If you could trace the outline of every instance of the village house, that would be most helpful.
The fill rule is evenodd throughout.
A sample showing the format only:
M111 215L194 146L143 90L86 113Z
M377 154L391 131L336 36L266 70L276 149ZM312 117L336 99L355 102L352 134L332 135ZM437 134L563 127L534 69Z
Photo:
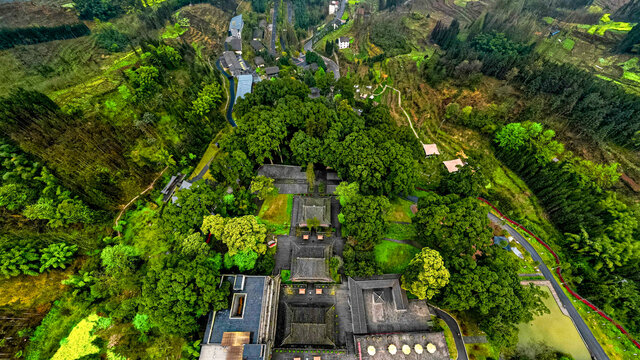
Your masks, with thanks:
M348 37L340 37L337 42L339 50L340 49L345 49L349 47L350 45L350 38Z

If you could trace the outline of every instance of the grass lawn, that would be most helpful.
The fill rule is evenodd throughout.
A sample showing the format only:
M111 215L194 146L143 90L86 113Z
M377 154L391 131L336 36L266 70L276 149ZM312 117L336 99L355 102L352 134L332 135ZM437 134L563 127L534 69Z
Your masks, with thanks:
M550 296L542 300L551 312L534 318L530 323L518 325L519 331L519 338L518 347L524 348L542 342L559 351L569 354L576 360L590 360L590 355L571 319L563 314L552 296L548 287L544 286L540 288Z
M192 179L199 174L206 165L210 163L218 152L219 148L216 145L216 141L217 143L226 131L227 129L225 126L225 129L221 130L214 138L209 144L204 154L197 165L189 178Z
M638 350L633 343L624 336L614 325L607 321L584 304L574 299L563 286L563 291L572 301L574 306L589 327L596 338L610 359L615 360L630 359L630 354L637 353Z
M328 34L318 41L318 43L313 46L316 49L324 49L326 41L334 41L340 37L348 34L352 27L354 22L350 21L344 25L334 31L329 32Z
M457 349L455 345L455 341L451 330L447 325L442 319L437 319L438 323L443 329L446 342L449 353L451 359L457 359L458 357Z
M396 199L391 202L391 207L389 211L386 216L386 221L410 222L413 215L411 211L411 206L413 203L407 200L403 199Z
M408 240L413 239L416 235L416 230L414 225L410 224L404 224L390 223L388 229L387 234L386 232L385 237L393 239L402 240Z
M569 38L565 38L562 43L562 45L565 50L570 51L572 50L575 44L575 41Z
M392 242L387 240L384 240L376 246L374 250L376 261L380 266L383 272L387 274L392 273L402 273L414 256L420 251L414 247L409 245Z
M478 1L476 0L454 0L454 4L461 7L466 7L467 3L475 1Z
M496 359L499 357L499 352L494 349L488 342L483 344L465 344L466 349L470 360L485 360L489 358Z
M272 196L268 196L265 200L260 209L258 216L261 223L265 223L271 227L270 231L277 235L286 235L289 231L293 200L293 194L279 194Z

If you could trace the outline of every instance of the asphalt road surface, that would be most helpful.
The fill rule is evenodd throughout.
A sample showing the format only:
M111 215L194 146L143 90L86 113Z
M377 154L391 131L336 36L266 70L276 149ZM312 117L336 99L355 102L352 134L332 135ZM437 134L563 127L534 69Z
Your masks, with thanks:
M334 79L337 81L340 77L340 74L338 65L332 60L326 57L321 55L321 56L325 63L327 67L327 71L332 71L334 75Z
M330 29L329 32L330 32L333 31L333 24L341 25L342 24L337 22L341 19L346 9L347 0L341 0L340 6L335 15L332 21L326 24L325 28ZM303 45L303 49L307 52L312 50L312 48L314 41L318 41L321 37L320 36L322 33L322 36L326 35L328 32L321 31L317 33L309 40Z
M447 313L439 309L432 306L431 308L436 314L439 317L446 323L451 330L453 335L458 354L457 360L468 360L468 356L459 325L454 318Z
M273 56L277 55L276 54L276 38L277 34L276 27L278 15L278 8L280 1L274 1L274 9L272 23L272 31L271 38L270 51Z
M489 212L488 216L491 222L498 224L519 242L531 255L533 260L540 263L539 268L546 280L549 280L554 288L561 302L567 310L572 320L590 353L595 360L604 360L609 359L602 347L595 338L591 331L577 311L568 297L564 292L562 287L554 277L550 269L544 263L541 257L532 246L520 233L493 214Z

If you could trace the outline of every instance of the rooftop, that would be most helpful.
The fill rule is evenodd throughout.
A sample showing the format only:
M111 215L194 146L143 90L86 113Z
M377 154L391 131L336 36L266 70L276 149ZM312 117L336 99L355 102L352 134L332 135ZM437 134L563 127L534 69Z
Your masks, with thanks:
M249 334L249 339L248 343L257 345L261 314L263 310L263 299L266 282L266 276L224 275L222 281L230 281L232 301L231 309L227 309L221 310L210 316L210 319L213 315L213 324L208 324L205 334L205 343L221 344L225 333L240 332Z
M264 59L260 56L256 56L254 59L254 63L258 66L264 65L265 63Z
M255 51L258 52L264 49L265 49L265 47L260 41L256 40L252 40L251 39L250 44Z
M242 40L238 38L231 38L229 42L231 49L235 51L242 51Z
M224 64L225 62L227 68L229 68L232 72L241 70L242 68L237 58L236 54L231 51L225 51L224 53L223 51L223 56Z
M244 98L244 96L252 91L253 77L252 75L238 75L237 78L237 82L238 84L236 94L236 100L240 98Z
M333 251L331 244L324 245L308 244L302 244L293 242L292 247L291 274L291 280L298 282L302 281L319 282L332 282L332 280L328 263Z
M330 349L343 346L340 342L340 338L337 334L340 329L339 324L342 320L337 308L336 297L327 291L317 295L312 287L296 285L283 285L281 289L279 298L275 346L283 348L316 348Z
M423 146L426 156L435 155L440 155L436 144L423 144Z
M269 67L265 68L265 72L266 74L271 76L272 75L277 75L279 72L279 68L276 66L271 66L273 67Z
M175 194L179 191L185 189L190 189L192 185L192 183L187 181L182 181L180 184L180 185L174 194L171 199L172 201L172 203L174 203L178 200L178 196Z
M351 310L354 334L425 331L430 329L430 313L425 301L407 299L406 293L400 286L399 275L384 275L363 280L348 279L349 291L349 302L351 306Z
M298 226L305 227L308 225L309 220L313 219L317 219L321 227L327 227L331 226L331 202L330 198L321 198L305 197L301 199L301 205L298 209L297 220L298 218Z
M447 161L443 161L443 163L449 173L457 172L460 168L464 166L464 164L460 158L452 160Z
M229 30L236 30L241 31L243 27L244 23L243 22L242 15L238 15L234 17L230 20Z
M341 42L349 42L350 40L350 38L348 37L343 37L345 36L339 38L340 43Z
M335 337L335 307L329 303L322 306L314 304L285 303L286 308L285 313L287 322L283 339L281 345L322 345L331 347L335 347L334 339Z

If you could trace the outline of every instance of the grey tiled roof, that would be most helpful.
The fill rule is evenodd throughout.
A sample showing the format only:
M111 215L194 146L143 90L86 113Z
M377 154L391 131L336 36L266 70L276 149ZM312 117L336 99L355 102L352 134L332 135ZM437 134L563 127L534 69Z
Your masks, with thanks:
M385 275L374 279L360 280L355 280L349 276L348 282L350 294L349 292L353 325L353 332L356 334L368 333L367 316L365 309L365 301L363 293L364 290L381 289L390 289L393 302L396 311L404 311L408 309L408 301L405 290L401 288L398 276L389 276Z
M280 69L276 66L271 66L273 67L269 67L265 68L265 73L268 75L274 75L278 74Z
M244 288L241 290L232 290L230 294L239 293L247 294L243 317L240 319L230 319L230 309L221 310L215 313L212 329L205 340L205 343L221 343L224 332L251 332L251 337L250 344L257 344L258 333L260 324L260 317L263 310L262 307L264 291L266 283L266 277L262 276L244 276ZM223 281L229 281L233 288L236 278L235 276L225 276Z

